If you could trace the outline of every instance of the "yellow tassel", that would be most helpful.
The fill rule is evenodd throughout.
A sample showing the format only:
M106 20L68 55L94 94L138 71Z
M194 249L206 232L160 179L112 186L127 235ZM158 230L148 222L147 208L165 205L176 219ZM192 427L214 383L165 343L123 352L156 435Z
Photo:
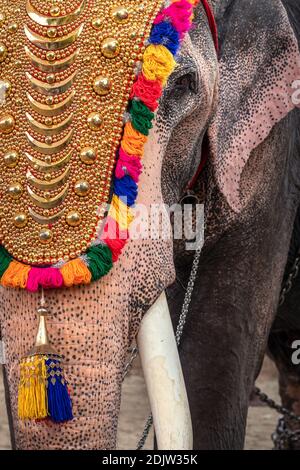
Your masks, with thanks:
M146 49L143 56L143 72L146 78L153 81L157 80L161 81L163 85L166 84L167 80L173 71L176 65L176 61L171 53L165 46L161 45L156 45L150 44Z
M7 269L4 273L1 279L1 285L4 287L25 288L27 283L28 276L31 266L25 265L17 261L12 260Z
M46 380L46 371L45 356L40 355L28 357L23 359L20 365L20 380L18 398L18 414L20 419L44 419L48 414Z
M129 207L120 200L118 196L114 195L113 196L109 212L109 216L113 218L118 223L121 230L126 230L129 226L133 219L134 218L132 212Z
M67 262L60 270L64 280L64 285L68 287L74 285L85 284L89 284L91 281L91 277L92 277L91 273L83 261L79 257L77 259Z

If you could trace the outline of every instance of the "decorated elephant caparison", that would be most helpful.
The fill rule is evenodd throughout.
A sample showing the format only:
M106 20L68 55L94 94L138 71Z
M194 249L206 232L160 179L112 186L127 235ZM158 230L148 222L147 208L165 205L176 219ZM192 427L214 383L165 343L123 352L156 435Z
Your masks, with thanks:
M181 243L176 241L174 258L172 240L134 239L124 244L138 185L138 202L149 208L153 204L178 202L199 168L203 137L210 143L206 167L193 186L206 202L206 237L193 302L182 345L182 362L192 415L195 448L242 448L249 395L258 371L276 306L299 196L295 147L298 116L292 96L292 84L300 75L299 48L285 6L297 8L294 1L210 1L219 23L221 44L219 65L211 28L202 2L195 8L194 24L188 34L194 2L176 1L159 14L164 5L155 0L114 2L108 0L58 1L20 0L13 2L2 0L0 4L0 79L6 95L0 111L1 151L1 291L0 326L6 352L5 372L14 446L26 449L107 449L114 448L122 378L127 348L140 329L139 341L160 448L191 447L189 416L181 373L170 331L162 292L169 286L168 299L175 321L179 312L188 276L192 253L183 252ZM19 398L20 362L33 347L37 308L41 286L50 312L47 322L53 348L64 357L64 368L73 407L71 412L59 357L54 355L46 338L39 337L34 354L23 360ZM60 409L51 399L59 388ZM42 328L46 314L43 304L39 310ZM34 386L40 400L29 400ZM103 204L112 201L107 219ZM165 398L173 380L177 388Z

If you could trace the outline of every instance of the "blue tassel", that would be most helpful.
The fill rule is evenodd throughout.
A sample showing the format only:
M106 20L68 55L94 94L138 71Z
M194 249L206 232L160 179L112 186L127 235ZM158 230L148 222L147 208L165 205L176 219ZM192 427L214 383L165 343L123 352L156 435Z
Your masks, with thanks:
M164 21L153 26L149 40L150 43L155 44L159 44L163 45L175 56L180 46L180 39L178 31L176 30L170 22Z
M46 360L47 376L47 385L48 407L48 413L53 421L58 423L71 420L73 419L72 406L67 386L66 379L65 381L60 363L60 356L51 356Z
M130 207L134 204L137 197L138 190L137 185L129 175L127 175L120 179L116 178L114 180L114 192L126 205Z

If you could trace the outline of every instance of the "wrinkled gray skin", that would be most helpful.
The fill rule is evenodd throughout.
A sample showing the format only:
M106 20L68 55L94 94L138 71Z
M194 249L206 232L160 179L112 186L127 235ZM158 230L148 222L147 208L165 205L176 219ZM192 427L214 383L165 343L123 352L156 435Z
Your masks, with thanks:
M205 204L206 224L206 235L195 288L181 348L181 357L192 415L195 449L243 449L249 398L263 359L270 329L275 316L295 218L300 199L300 167L299 110L294 110L273 128L267 139L256 149L247 164L243 178L245 186L252 193L248 203L237 215L230 207L220 191L215 178L214 162L209 159L205 169L197 183L196 191ZM251 16L259 7L263 8L262 2L213 1L218 24L221 42L221 56L228 47L239 53L240 48L245 47L242 22L256 21ZM180 198L188 178L182 166L182 156L185 150L179 144L184 134L178 133L178 146L170 148L166 158L163 186L165 201L172 203ZM176 325L184 297L184 288L187 284L194 254L186 252L182 242L175 242L175 261L177 280L168 290L168 301ZM300 17L298 3L293 0L283 2L288 9L291 22ZM199 147L195 149L195 160L201 160L200 145L202 135L199 136ZM264 12L271 26L273 12L267 7ZM240 35L231 33L241 21ZM255 23L253 23L253 37L249 39L255 42ZM285 374L285 391L289 380ZM255 179L260 182L256 186L251 183ZM285 400L286 405L291 405L291 400ZM295 18L290 8L297 14Z

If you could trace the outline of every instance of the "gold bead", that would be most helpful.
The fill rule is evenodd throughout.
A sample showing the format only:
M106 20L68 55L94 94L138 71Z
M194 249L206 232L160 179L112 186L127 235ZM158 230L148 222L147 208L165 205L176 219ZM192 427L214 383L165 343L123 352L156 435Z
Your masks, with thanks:
M87 195L89 193L90 189L90 184L86 181L82 180L78 180L75 184L74 186L74 190L77 195L81 197L83 197Z
M8 114L3 114L5 115L0 116L0 132L4 134L8 134L12 132L15 126L15 121L14 117Z
M82 162L88 165L89 165L93 164L96 159L97 155L96 151L94 148L90 147L86 147L82 149L80 153L80 158Z
M51 163L52 161L52 159L50 155L49 155L45 157L45 162L47 163Z
M88 117L88 124L91 129L97 131L101 128L102 122L102 118L100 114L95 112L92 112Z
M55 38L57 34L57 30L53 27L51 27L47 29L47 36L50 38Z
M14 224L17 228L21 228L25 227L28 221L27 217L25 213L19 213L14 216Z
M48 172L45 176L45 180L48 181L50 181L52 178L51 174L49 173Z
M50 62L55 61L56 55L55 56L55 52L52 51L48 51L46 54L46 59Z
M53 96L50 96L46 97L46 104L48 105L52 105L54 103L54 99Z
M18 24L14 22L13 22L9 24L8 26L8 30L11 34L12 33L16 32L18 28Z
M41 230L39 234L39 238L42 243L45 244L49 243L52 239L53 238L53 234L51 230L46 228L45 228Z
M5 94L9 94L11 90L12 86L10 81L6 79L2 80L0 80L0 89L2 89L3 90Z
M103 96L109 94L111 90L111 86L112 87L110 79L106 77L102 76L97 76L99 77L96 77L93 84L93 88L95 92L99 95Z
M46 127L47 126L51 126L53 123L53 119L51 117L47 117L45 120Z
M19 156L17 151L12 150L7 152L6 152L3 157L5 165L10 168L14 168L18 163Z
M107 58L111 59L117 57L120 51L120 48L118 40L114 38L110 37L108 37L102 41L101 47L101 51L103 55Z
M6 45L4 43L0 42L0 63L4 61L6 59L8 52Z
M23 191L22 185L20 183L16 182L15 183L11 183L8 188L8 194L14 199L18 199L21 195Z
M55 74L51 73L52 74L48 74L46 77L46 80L48 84L53 84L55 81Z
M53 5L50 9L49 12L52 17L56 17L60 15L60 8L57 6Z
M102 19L98 17L92 20L92 27L97 30L101 28L103 24L103 19Z
M81 216L78 212L74 211L70 211L67 215L66 217L66 221L69 226L74 227L80 225L81 221Z
M115 22L116 21L118 23L123 23L127 21L129 17L129 13L127 9L125 7L121 6L120 6L112 9L112 16Z
M45 141L45 142L47 145L51 145L53 143L53 139L52 136L46 136Z

